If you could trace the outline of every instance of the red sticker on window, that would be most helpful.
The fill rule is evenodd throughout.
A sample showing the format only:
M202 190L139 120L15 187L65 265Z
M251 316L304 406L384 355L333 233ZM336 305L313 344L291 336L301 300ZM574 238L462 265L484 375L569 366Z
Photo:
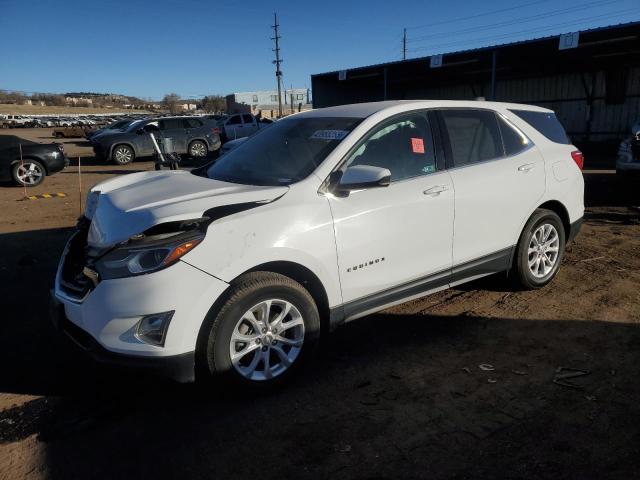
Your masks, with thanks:
M411 138L411 142L412 150L413 153L418 153L423 154L425 153L424 142L422 138Z

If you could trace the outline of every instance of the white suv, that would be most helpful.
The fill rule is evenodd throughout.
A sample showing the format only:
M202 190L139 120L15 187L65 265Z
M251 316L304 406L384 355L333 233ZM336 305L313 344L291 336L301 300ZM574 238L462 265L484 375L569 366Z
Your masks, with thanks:
M577 234L583 214L582 156L571 144L552 111L528 105L463 101L395 101L333 107L292 115L263 130L217 161L193 171L141 172L118 177L95 186L88 196L86 211L63 254L55 280L54 310L56 323L82 347L103 362L148 367L184 381L199 376L218 376L249 385L268 385L288 377L313 352L321 335L342 323L432 292L497 272L509 272L525 289L545 286L557 273L566 244Z

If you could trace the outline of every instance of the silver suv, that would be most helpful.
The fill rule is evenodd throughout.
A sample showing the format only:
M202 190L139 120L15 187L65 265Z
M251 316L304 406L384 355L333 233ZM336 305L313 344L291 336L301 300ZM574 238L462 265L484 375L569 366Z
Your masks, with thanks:
M149 134L151 132L162 139L171 139L174 152L180 154L187 154L194 158L204 158L211 152L218 151L221 145L218 130L204 124L202 120L196 117L165 117L134 121L124 130L103 134L91 140L96 158L109 160L121 165L130 163L136 158L153 156L154 152L153 142Z

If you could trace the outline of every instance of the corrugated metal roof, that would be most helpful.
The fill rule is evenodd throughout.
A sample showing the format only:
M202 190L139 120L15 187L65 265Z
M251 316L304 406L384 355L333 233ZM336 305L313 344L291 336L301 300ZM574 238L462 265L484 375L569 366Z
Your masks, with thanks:
M562 32L556 34L524 40L501 44L498 44L475 48L442 53L442 55L454 55L491 50L519 45L546 41L558 38L563 34L568 32ZM426 56L394 61L336 70L311 75L311 77L334 74L344 70L350 71L354 71L413 62L430 59L435 54ZM583 30L579 30L580 34L585 34L616 29L624 27L640 26L640 21L629 22Z

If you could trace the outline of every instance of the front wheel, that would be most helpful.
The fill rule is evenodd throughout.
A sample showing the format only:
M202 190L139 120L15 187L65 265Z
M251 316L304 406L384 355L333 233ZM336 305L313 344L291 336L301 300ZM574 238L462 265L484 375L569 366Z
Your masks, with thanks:
M132 148L126 145L117 145L114 149L112 154L112 158L114 162L120 165L125 165L130 163L135 159L135 154Z
M563 224L557 213L544 209L537 209L525 226L517 247L514 267L519 284L527 289L533 289L540 288L549 283L556 275L564 254L566 238Z
M206 375L251 388L263 388L282 382L293 374L316 350L320 333L320 321L317 306L309 293L302 285L283 275L267 272L252 272L241 277L232 288L227 300L218 313L208 319L203 328L206 340L198 351L199 365Z
M12 170L12 176L15 183L20 186L34 187L42 183L46 174L45 169L41 163L35 160L26 159L21 162L14 163Z

